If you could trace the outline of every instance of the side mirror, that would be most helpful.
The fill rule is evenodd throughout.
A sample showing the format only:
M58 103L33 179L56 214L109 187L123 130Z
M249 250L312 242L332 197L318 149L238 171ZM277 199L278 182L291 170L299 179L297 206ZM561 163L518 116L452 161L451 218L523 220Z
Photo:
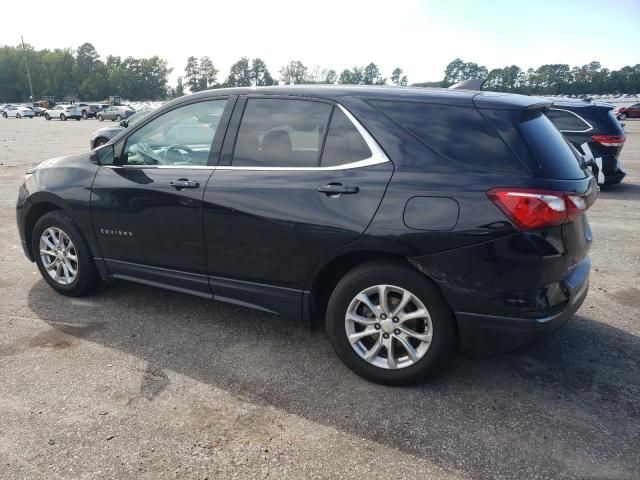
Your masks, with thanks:
M124 127L125 128L129 127L128 126L128 120L124 119L126 120L121 120L120 122L120 126Z
M91 162L97 165L113 165L115 162L114 145L107 144L92 150L90 157Z

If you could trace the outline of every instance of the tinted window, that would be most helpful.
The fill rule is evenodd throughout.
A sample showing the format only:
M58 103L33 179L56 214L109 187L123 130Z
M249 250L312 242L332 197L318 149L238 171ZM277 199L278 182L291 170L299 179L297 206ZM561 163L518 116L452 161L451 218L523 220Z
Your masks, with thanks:
M520 123L520 127L532 152L537 159L541 167L541 176L554 179L577 179L584 178L585 174L580 167L576 156L562 135L544 114L537 112L532 114L532 118Z
M182 106L163 114L141 128L128 137L124 152L126 163L133 165L206 165L219 122L227 102L226 100L214 100Z
M321 166L332 166L355 162L368 158L373 154L353 123L348 118L340 108L335 108L326 140L321 162Z
M591 129L590 125L572 112L559 109L550 109L545 113L559 131L582 132Z
M301 100L269 99L248 99L239 130L233 157L233 166L265 166L310 167L318 166L320 153L332 106L325 103Z
M372 105L379 109L402 127L410 132L424 144L442 156L452 160L471 164L480 169L487 169L505 171L521 170L521 164L512 154L502 140L474 107L429 104L416 102L369 101Z

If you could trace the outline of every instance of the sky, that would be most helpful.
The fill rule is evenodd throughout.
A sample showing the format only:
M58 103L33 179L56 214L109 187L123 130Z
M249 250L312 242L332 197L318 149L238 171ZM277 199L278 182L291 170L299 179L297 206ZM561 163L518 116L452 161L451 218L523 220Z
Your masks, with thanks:
M515 64L525 69L547 63L582 65L596 59L610 70L640 63L640 0L475 0L399 0L375 1L325 0L318 2L281 0L171 1L108 0L100 2L81 0L1 0L0 5L0 45L17 45L21 36L37 49L74 48L87 41L93 44L103 59L108 55L147 57L157 55L166 59L172 69L172 83L183 71L188 56L209 56L220 71L218 81L223 81L233 63L243 56L263 58L275 79L279 69L290 60L299 60L312 70L316 66L341 70L375 61L386 78L396 66L402 68L411 83L441 80L447 63L456 58L476 62L491 69Z

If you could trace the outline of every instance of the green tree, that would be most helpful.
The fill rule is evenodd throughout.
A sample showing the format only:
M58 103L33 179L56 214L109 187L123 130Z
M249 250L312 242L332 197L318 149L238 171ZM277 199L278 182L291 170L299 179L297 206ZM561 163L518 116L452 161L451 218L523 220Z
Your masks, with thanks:
M307 78L307 68L301 61L294 60L283 66L279 72L282 80L284 84L301 84L306 82Z
M391 83L394 85L399 86L401 81L403 71L400 67L396 67L392 72L390 79L391 79Z
M243 57L231 66L229 75L224 85L231 87L246 87L252 85L252 72L248 57Z
M251 84L257 86L269 86L274 84L274 81L270 74L265 62L260 58L255 58L252 60L250 72Z
M91 43L86 42L78 47L76 54L76 60L82 72L85 73L93 71L95 69L98 62L99 56L95 48Z
M219 72L214 65L212 61L208 56L200 57L199 68L199 90L203 90L215 88L217 85L217 76Z
M381 74L379 69L375 63L372 62L365 67L364 67L362 75L362 83L366 85L379 85L384 84Z
M187 60L187 64L185 68L185 72L184 79L188 88L192 92L196 92L200 90L201 83L200 76L200 67L198 59L194 56L190 56Z

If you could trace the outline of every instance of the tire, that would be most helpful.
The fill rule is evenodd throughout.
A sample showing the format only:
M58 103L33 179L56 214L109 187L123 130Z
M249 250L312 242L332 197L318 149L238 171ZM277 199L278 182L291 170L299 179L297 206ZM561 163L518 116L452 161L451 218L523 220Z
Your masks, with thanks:
M406 265L389 261L379 261L364 264L353 269L340 280L331 295L327 308L326 327L329 338L336 352L345 365L359 375L373 382L390 385L403 385L415 383L438 371L437 367L445 361L453 350L455 335L455 322L451 310L434 283L416 270ZM389 304L387 315L397 306L405 291L413 295L409 303L394 318L385 317L380 309L374 317L364 303L358 301L359 294L369 291L374 308L378 286L384 286ZM369 362L363 356L373 351L378 343L387 341L391 347L393 363L390 362L386 343L378 348L378 354ZM417 311L424 306L429 314L416 320L397 320L403 316ZM347 314L355 304L358 318L371 323L365 327L358 322L347 321ZM348 337L347 329L352 329L352 333L359 333L366 329L372 333L362 337L352 345ZM413 361L406 348L402 346L406 340L417 357ZM424 336L424 341L405 335L405 331Z
M2 114L3 118L6 118L4 119L8 118L8 116L6 112L3 112Z
M115 120L119 122L123 119L122 118L120 115L116 115Z
M75 119L77 120L75 121L79 121L82 119L79 117Z
M16 119L20 119L22 118L20 114L18 113L16 113Z
M83 119L87 119L88 117L87 113L86 111L82 111L82 117Z
M97 148L108 143L109 140L105 138L99 137L101 138L96 139L94 143L94 147L92 148Z
M60 114L60 120L62 121L66 121L67 119L67 118L64 114Z
M51 118L49 114L48 113L44 115L46 120L49 121L51 120Z
M619 121L620 120L625 120L627 119L627 115L624 113L623 113L618 116Z
M104 120L102 115L98 115L97 117L100 122L104 122L102 121Z
M73 220L61 211L54 211L45 214L35 224L32 240L32 249L39 270L43 278L53 289L62 294L70 296L82 296L89 292L99 283L100 279L91 252L85 239ZM65 284L54 279L45 266L43 258L58 258L53 255L47 254L39 254L42 248L49 250L47 243L40 240L44 233L53 245L52 237L44 232L62 232L71 243L73 247L69 253L75 252L76 261L66 259L69 265L76 267L76 275L72 276L71 270L65 270L65 266L59 268L54 265L55 260L49 265L50 269L59 270L60 281L68 281L65 277L65 271L72 280Z

